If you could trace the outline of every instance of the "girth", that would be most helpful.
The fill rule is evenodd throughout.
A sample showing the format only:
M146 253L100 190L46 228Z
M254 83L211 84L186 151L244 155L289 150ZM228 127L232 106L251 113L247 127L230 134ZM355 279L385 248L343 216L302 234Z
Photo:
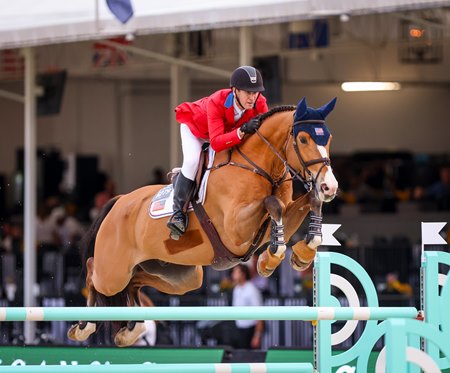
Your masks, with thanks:
M213 223L207 214L202 204L197 202L197 198L194 197L191 202L195 213L204 231L209 239L214 252L214 257L210 265L216 270L226 270L231 268L240 263L248 261L258 249L269 225L271 219L269 215L260 227L254 239L247 252L242 256L238 256L230 251L223 243ZM202 151L200 157L200 165L202 165L196 175L196 189L193 196L197 196L198 191L202 177L206 169L208 161L206 155L206 151Z

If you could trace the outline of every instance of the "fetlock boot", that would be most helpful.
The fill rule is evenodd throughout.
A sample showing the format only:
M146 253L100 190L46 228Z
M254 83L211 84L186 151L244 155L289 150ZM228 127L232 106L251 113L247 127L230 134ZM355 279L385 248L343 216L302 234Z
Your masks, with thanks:
M184 234L186 230L188 225L188 221L187 208L195 188L195 182L187 178L180 172L176 180L174 188L173 207L173 211L174 211L167 224L167 227L171 230L170 236L172 239L177 240Z

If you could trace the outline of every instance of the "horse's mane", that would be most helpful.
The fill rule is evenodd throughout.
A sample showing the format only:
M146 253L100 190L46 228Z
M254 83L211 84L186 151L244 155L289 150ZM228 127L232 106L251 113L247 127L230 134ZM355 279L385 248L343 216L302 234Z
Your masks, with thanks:
M277 106L273 108L269 111L265 113L260 116L260 121L261 123L268 118L277 113L287 111L291 111L296 110L296 107L292 105L284 105L282 106Z

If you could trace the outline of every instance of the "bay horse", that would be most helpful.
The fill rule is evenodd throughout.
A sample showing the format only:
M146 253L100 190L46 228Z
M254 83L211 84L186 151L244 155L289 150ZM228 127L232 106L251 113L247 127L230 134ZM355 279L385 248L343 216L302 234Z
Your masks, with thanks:
M201 222L193 212L189 212L190 222L187 232L177 241L170 239L165 219L149 218L148 207L156 193L162 189L162 185L149 185L110 200L82 240L86 273L87 306L140 306L140 288L150 286L163 293L180 295L200 287L203 280L203 266L213 265L217 269L226 269L249 259L263 244L267 246L258 258L257 268L260 275L269 277L285 257L286 243L299 228L305 218L309 213L309 226L307 236L299 242L292 242L291 266L298 271L306 269L311 263L321 242L322 203L331 201L337 193L338 183L331 169L329 154L331 136L324 118L334 109L336 98L318 109L308 107L304 97L297 106L279 106L262 115L260 129L236 147L217 153L209 176L207 193L203 207L217 233L216 240L212 241L202 228ZM133 344L145 329L144 322L122 322L113 329L114 341L117 346L128 346ZM84 342L96 329L96 322L79 321L68 330L68 338ZM293 178L299 179L308 191L293 201ZM216 252L217 238L227 253ZM271 229L262 229L268 226L271 220Z

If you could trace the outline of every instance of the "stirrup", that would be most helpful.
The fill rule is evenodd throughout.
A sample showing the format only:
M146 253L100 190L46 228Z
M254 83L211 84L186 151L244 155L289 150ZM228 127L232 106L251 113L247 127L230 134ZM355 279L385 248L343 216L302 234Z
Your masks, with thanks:
M187 225L187 216L181 211L177 211L172 214L172 215L167 223L167 226L170 230L170 237L175 240L179 240L180 237L185 233Z

